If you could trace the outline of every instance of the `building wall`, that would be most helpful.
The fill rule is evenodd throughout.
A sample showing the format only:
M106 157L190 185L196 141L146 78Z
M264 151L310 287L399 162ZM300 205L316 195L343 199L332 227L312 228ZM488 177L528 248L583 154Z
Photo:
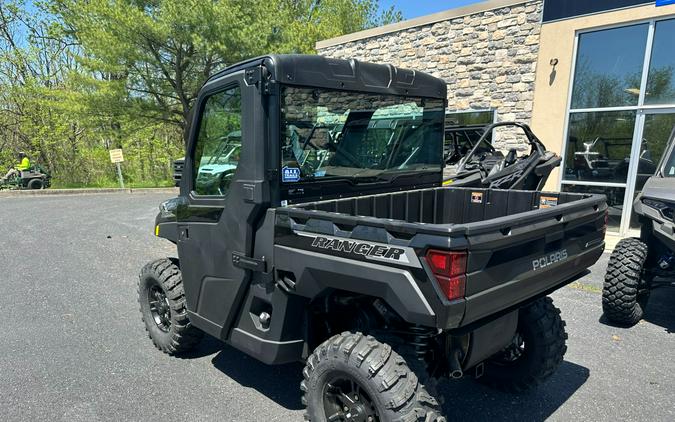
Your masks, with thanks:
M675 5L659 7L650 4L641 6L558 21L544 24L541 29L538 61L535 80L532 125L533 130L549 149L561 154L564 143L565 126L574 59L574 45L576 32L592 29L600 29L605 26L618 26L656 17L675 15ZM548 190L558 190L560 174L558 167L551 175L545 187ZM554 73L550 61L554 58L559 59Z
M372 35L365 38L351 37L324 41L317 44L318 54L338 58L354 58L377 63L388 63L405 68L423 71L445 80L448 84L448 108L457 111L496 109L498 121L513 120L529 123L532 114L543 1L538 0L518 2L493 1L486 4L505 5L491 10L484 10L392 32ZM505 149L515 147L521 150L526 146L516 142L514 137L506 136L496 141L498 147Z

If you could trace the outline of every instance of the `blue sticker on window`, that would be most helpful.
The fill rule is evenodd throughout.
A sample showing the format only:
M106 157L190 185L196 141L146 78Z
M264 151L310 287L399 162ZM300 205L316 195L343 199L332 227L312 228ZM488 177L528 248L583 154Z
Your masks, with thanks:
M298 182L300 179L301 175L301 171L299 168L291 167L283 167L282 170L282 181L285 182Z

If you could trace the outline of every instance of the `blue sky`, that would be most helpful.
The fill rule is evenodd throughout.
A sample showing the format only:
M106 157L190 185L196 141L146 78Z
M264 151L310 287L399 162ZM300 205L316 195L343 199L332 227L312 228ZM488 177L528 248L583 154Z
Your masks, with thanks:
M484 0L380 0L379 3L381 8L387 8L393 5L399 10L401 10L405 19L409 19L430 14L479 2Z

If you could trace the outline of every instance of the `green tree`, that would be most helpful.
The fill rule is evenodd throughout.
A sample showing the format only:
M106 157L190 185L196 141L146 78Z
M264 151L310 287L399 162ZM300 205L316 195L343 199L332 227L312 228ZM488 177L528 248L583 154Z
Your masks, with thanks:
M126 179L132 183L164 183L171 177L171 161L182 155L184 134L197 93L209 75L235 62L266 53L314 53L315 41L402 19L400 13L392 8L380 13L376 0L209 0L56 0L34 1L28 6L23 0L0 0L0 164L4 169L14 161L16 152L23 149L53 172L56 185L114 185L115 173L108 160L108 148L124 147L126 162L122 165Z
M372 0L272 0L268 1L228 0L207 1L199 0L53 0L51 10L61 19L63 35L82 46L81 61L90 69L110 80L123 80L128 91L142 109L141 115L177 125L185 130L189 120L189 113L200 87L214 71L247 58L272 52L289 52L312 53L316 41L402 18L392 8L379 15L377 2Z

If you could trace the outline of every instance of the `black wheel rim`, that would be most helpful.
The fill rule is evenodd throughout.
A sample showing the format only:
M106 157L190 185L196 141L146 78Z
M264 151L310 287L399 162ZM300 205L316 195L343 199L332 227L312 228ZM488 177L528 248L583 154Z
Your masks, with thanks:
M327 421L342 421L369 422L380 421L379 416L375 405L370 397L357 381L347 374L339 374L331 377L324 387L322 395L324 409Z
M160 286L154 285L148 290L148 297L150 308L150 312L153 319L158 328L164 332L168 332L171 326L171 312L168 300L163 290Z

